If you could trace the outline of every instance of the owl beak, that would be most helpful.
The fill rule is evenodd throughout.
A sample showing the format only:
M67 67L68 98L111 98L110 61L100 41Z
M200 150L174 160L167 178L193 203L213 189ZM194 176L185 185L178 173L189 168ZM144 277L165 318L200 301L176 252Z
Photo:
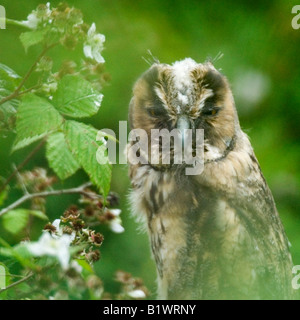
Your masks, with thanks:
M187 131L185 130L190 129L191 129L191 123L189 119L186 115L181 115L178 119L176 127L180 131L181 135L180 136L182 144L182 149L186 143L187 145L187 141L186 141L188 137Z

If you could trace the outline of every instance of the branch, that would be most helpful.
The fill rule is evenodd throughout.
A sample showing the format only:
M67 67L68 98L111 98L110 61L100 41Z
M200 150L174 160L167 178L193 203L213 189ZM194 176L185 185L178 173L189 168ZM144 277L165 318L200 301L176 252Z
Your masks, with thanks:
M14 92L0 100L0 105L4 103L9 100L16 98L18 96L19 96L20 91L27 80L30 76L34 70L36 66L40 60L45 54L47 51L59 43L55 43L49 46L46 46L40 54L36 59L30 68L27 72L22 80Z
M33 276L33 273L31 273L29 274L23 278L15 282L4 288L0 290L0 294L5 291L20 284L21 283L25 282L26 281Z
M31 199L39 197L45 197L58 195L69 194L81 194L86 196L90 198L100 198L101 196L99 195L95 196L95 194L84 190L92 184L90 183L86 183L81 186L76 188L75 188L56 190L42 192L30 194L26 194L22 197L7 207L1 210L0 213L0 217L9 211L12 210L17 207L21 204Z

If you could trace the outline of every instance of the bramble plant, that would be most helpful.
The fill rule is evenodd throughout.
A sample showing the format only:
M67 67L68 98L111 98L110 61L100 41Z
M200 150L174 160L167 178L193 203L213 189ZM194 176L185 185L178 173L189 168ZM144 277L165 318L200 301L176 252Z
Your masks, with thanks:
M105 39L104 35L97 33L95 24L89 25L84 22L81 11L62 3L52 9L49 3L39 5L24 21L6 20L7 24L19 26L27 30L19 35L26 52L33 46L41 47L41 51L26 74L22 77L6 65L0 64L0 135L3 140L8 133L15 132L15 138L11 153L36 143L26 158L18 165L14 167L10 177L0 179L0 223L7 232L16 237L23 232L27 236L21 242L13 245L0 236L0 263L5 269L6 287L0 289L0 299L99 299L103 298L134 299L146 298L147 290L140 279L132 278L130 274L120 271L116 275L116 279L121 285L121 291L115 297L104 291L102 282L93 269L93 263L101 258L99 249L104 239L98 228L106 224L115 234L123 232L120 216L121 211L113 207L118 206L118 197L110 191L111 165L107 159L102 159L100 166L96 157L107 157L106 150L107 135L90 125L80 121L96 114L100 107L103 96L100 91L108 76L104 71L102 52ZM59 196L64 194L78 194L80 197L77 205L72 204L53 221L49 221L45 208L46 197ZM80 186L67 189L53 189L53 184L58 180L64 180L80 169L84 170L91 181ZM45 155L51 168L57 176L49 175L46 168L36 168L30 171L23 171L24 167L30 160L45 144L46 150ZM68 51L80 48L82 55L80 61L53 61L50 55L51 49L59 45ZM38 240L32 241L31 219L45 220L45 225ZM7 204L10 192L15 189L23 190L23 195L14 202ZM35 84L28 86L28 79L34 74L37 79ZM54 65L62 64L58 70L54 70ZM30 207L22 208L24 204L30 202ZM15 178L17 184L12 184Z

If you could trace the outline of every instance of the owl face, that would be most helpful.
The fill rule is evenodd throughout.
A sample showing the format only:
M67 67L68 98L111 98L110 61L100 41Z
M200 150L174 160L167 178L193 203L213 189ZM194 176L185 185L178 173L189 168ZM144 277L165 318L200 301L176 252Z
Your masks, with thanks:
M180 129L190 129L194 132L197 129L204 129L204 161L213 161L223 157L227 150L232 147L236 131L240 129L234 105L233 97L227 79L210 63L198 64L193 59L188 58L177 62L171 65L154 63L150 69L144 73L134 86L133 95L130 106L130 120L132 129L140 128L145 130L149 138L149 145L151 137L151 129L166 129L170 131L175 128Z

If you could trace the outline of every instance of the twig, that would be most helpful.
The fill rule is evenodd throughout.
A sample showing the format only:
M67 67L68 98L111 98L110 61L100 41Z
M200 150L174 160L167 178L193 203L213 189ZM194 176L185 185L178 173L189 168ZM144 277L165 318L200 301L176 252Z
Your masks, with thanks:
M10 205L0 211L0 217L9 211L12 210L17 207L21 204L31 199L38 197L45 197L58 195L69 194L81 194L86 196L90 198L100 198L101 196L99 195L95 196L95 194L84 190L92 184L90 183L86 183L79 187L75 188L57 190L47 191L36 193L30 194L26 194Z
M37 85L39 84L35 85L29 88L22 91L16 92L16 91L14 92L10 95L5 97L0 101L0 105L4 103L9 100L19 97L24 94L30 92L35 89L41 87L41 85Z
M32 272L23 278L15 282L0 290L0 294L5 291L20 284L21 283L25 282L26 281L33 276L33 273Z
M16 98L19 94L21 89L34 70L36 66L40 60L50 48L51 48L58 44L56 43L53 44L49 46L46 46L40 54L36 59L30 68L27 72L22 80L14 92L0 100L0 105L4 103L9 100Z
M39 88L42 86L39 84L37 84L29 88L19 92L17 96L20 96L26 93L30 92L35 89Z
M37 152L38 152L45 143L47 137L43 137L45 138L33 149L23 161L22 163L17 166L16 170L13 171L11 175L7 178L3 185L0 188L0 193L2 192L9 183L15 176L29 161L35 154Z

